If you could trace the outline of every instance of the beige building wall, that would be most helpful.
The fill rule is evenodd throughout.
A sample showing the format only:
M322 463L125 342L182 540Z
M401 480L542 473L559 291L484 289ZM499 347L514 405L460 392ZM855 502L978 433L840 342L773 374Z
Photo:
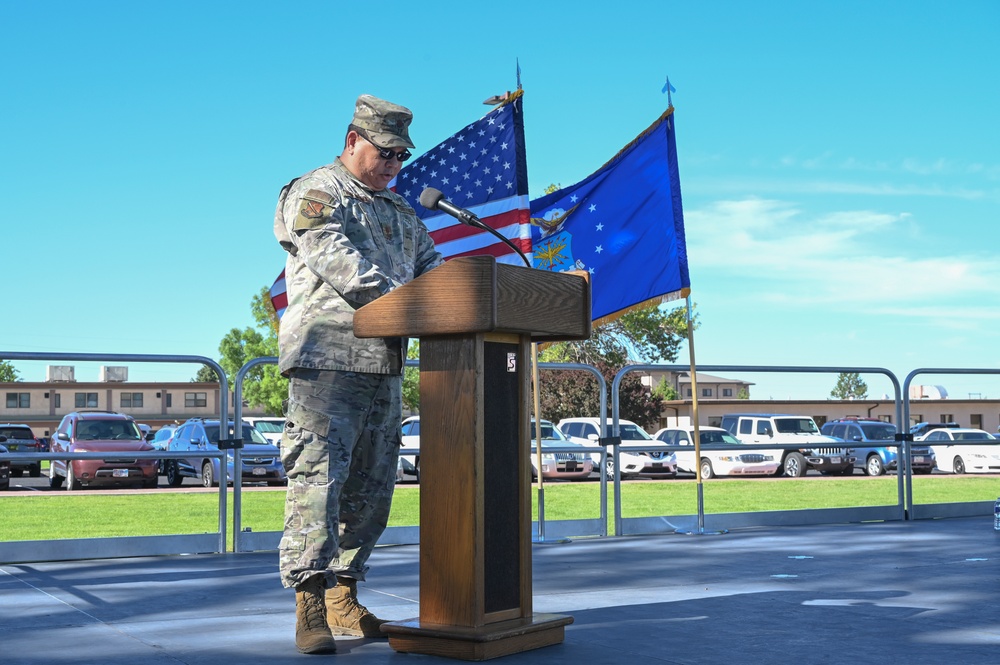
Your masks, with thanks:
M783 400L698 400L699 425L718 426L723 415L731 413L783 413L811 416L820 427L827 421L850 416L876 419L897 424L895 404L892 400L825 400L805 401ZM916 422L957 422L963 427L973 427L996 433L1000 428L1000 400L974 399L970 400L954 399L929 400L911 400L910 405L910 421L902 429L906 430ZM692 400L678 400L666 403L660 418L660 427L691 423Z
M37 437L50 436L65 414L78 410L107 410L131 415L137 422L147 424L154 430L162 426L194 417L218 417L220 406L220 389L218 383L199 383L189 382L165 383L98 382L14 382L0 384L0 421L29 425ZM228 416L234 415L230 406Z

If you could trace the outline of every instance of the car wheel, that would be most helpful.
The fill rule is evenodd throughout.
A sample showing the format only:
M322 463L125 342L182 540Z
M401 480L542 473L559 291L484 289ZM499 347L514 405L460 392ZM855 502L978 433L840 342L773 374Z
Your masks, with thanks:
M49 484L52 489L57 489L61 487L64 480L63 476L57 474L55 470L55 465L54 461L51 461L49 469Z
M416 457L414 464L414 473L415 481L419 483L420 475L420 457Z
M867 460L865 468L867 475L872 476L879 476L885 473L885 469L878 455L872 455Z
M710 460L706 458L702 458L700 466L701 479L705 480L710 479L715 476L713 468Z
M178 487L182 485L183 481L183 477L180 472L177 462L174 460L168 460L166 463L166 477L168 486L173 487Z
M615 478L616 471L614 462L614 458L609 454L606 459L606 464L605 464L607 479L612 482Z
M787 455L783 463L784 474L789 477L801 477L805 475L806 471L806 464L804 456L796 452L792 452Z
M207 488L215 487L219 485L214 476L214 470L211 461L207 461L203 464L202 471L202 485Z
M960 456L956 456L953 461L953 470L955 474L966 474L966 467L963 460Z
M854 468L853 464L847 466L837 473L837 475L850 476L854 474Z
M73 469L72 462L67 461L66 476L66 491L77 491L82 489L82 484L75 479L75 475Z
M38 465L34 465L29 468L29 476L35 478L41 477L41 466L39 463Z

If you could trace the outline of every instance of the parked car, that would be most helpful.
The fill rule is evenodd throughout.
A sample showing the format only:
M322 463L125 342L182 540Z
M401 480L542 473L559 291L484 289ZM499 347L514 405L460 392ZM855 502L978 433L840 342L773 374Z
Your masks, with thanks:
M543 479L584 480L589 478L595 467L589 453L585 451L573 452L558 451L546 452L546 448L583 447L579 444L570 440L548 420L540 420L542 455L541 453L542 475ZM536 424L533 418L530 423L531 451L530 458L533 478L537 478L538 470L538 457L536 443Z
M22 424L2 423L0 427L0 437L6 437L4 445L10 453L22 452L39 453L44 451L41 443L34 435L29 426ZM29 461L8 462L10 477L20 477L26 472L32 477L39 477L41 473L41 461Z
M179 426L177 425L165 425L158 430L149 441L152 446L157 450L164 451L168 449L170 441ZM158 474L162 475L166 473L166 460L158 460Z
M934 453L937 461L937 468L942 471L956 474L973 473L1000 473L1000 440L984 430L967 428L935 428L923 435L920 440L930 446ZM971 445L953 445L958 442Z
M660 441L655 441L639 425L627 420L619 419L619 433L621 440L619 448L619 461L622 478L633 476L662 477L674 477L676 473L676 456L669 451L647 450L650 445L661 445ZM558 427L570 440L583 445L592 446L599 444L601 431L600 418L586 417L575 417L559 420ZM608 450L606 461L607 478L614 479L616 471L612 451ZM600 463L600 453L593 453L592 458L596 465ZM606 431L610 432L612 421L608 418Z
M843 418L826 422L821 429L822 434L843 440L850 446L849 451L856 458L853 466L863 469L868 476L879 476L888 471L896 471L898 466L897 448L884 445L885 442L894 442L897 431L895 426L884 421L855 418ZM932 472L935 466L935 457L927 445L911 445L911 467L914 473L928 474Z
M845 475L853 473L854 456L849 455L841 440L822 435L814 420L809 416L769 413L738 413L723 415L721 426L742 442L748 444L766 445L771 444L792 444L797 448L760 451L774 455L782 463L775 475L786 475L792 477L802 477L811 468L827 473Z
M709 479L717 475L773 475L780 465L780 456L757 450L741 451L737 449L744 444L721 427L699 426L700 446L712 446L708 449L701 448L700 461L696 461L694 447L694 427L689 425L664 428L657 431L653 437L668 445L685 446L690 449L675 452L678 470L694 473L700 472L702 479ZM716 448L726 445L732 446L736 449L720 450Z
M405 474L414 476L419 481L420 459L419 450L420 416L411 416L406 418L402 422L402 440L400 450L400 458L403 470Z
M166 460L166 471L167 483L172 487L181 486L185 477L200 479L204 487L217 486L223 477L219 458L204 457L201 453L218 450L221 428L219 419L210 420L194 417L183 423L171 439L168 447L169 451L189 452L191 456L187 458ZM287 478L280 457L280 451L274 444L268 443L258 431L247 423L242 424L242 482L265 482L269 485L276 486L287 484ZM227 458L226 482L234 481L234 453L230 448ZM230 420L226 439L232 438L236 424Z
M10 479L10 466L11 464L9 460L0 460L0 490L5 490L9 489ZM9 453L8 449L3 444L3 437L0 437L0 453Z
M286 419L283 417L244 417L243 422L248 423L258 431L269 442L280 448Z
M61 421L51 441L51 453L110 452L146 452L155 450L144 438L133 418L125 414L105 411L80 411L67 414ZM65 484L66 490L78 490L86 487L105 486L141 486L155 489L157 485L157 459L87 459L83 460L51 460L49 468L50 487L57 488Z
M927 422L919 422L910 427L909 433L914 435L915 439L918 436L923 436L933 429L946 428L954 429L961 427L957 422L941 422L937 423Z

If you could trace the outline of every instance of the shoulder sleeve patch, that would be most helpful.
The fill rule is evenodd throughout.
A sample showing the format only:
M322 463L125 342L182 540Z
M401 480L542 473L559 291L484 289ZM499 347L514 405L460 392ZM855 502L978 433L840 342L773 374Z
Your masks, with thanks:
M302 196L299 202L298 212L293 225L293 230L306 230L320 227L326 224L334 209L334 197L330 194L321 190L311 189Z

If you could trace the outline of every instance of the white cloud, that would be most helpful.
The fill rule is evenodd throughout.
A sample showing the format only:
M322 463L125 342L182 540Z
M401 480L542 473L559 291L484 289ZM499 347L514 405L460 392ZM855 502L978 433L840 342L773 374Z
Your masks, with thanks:
M900 314L923 318L951 318L955 312L968 312L970 321L999 318L991 304L1000 301L1000 264L989 256L963 255L904 255L885 241L885 232L910 217L905 213L893 215L863 210L831 212L811 217L789 202L766 199L719 201L685 213L688 253L694 283L702 275L726 279L735 289L765 300L793 305L820 305L857 313Z

